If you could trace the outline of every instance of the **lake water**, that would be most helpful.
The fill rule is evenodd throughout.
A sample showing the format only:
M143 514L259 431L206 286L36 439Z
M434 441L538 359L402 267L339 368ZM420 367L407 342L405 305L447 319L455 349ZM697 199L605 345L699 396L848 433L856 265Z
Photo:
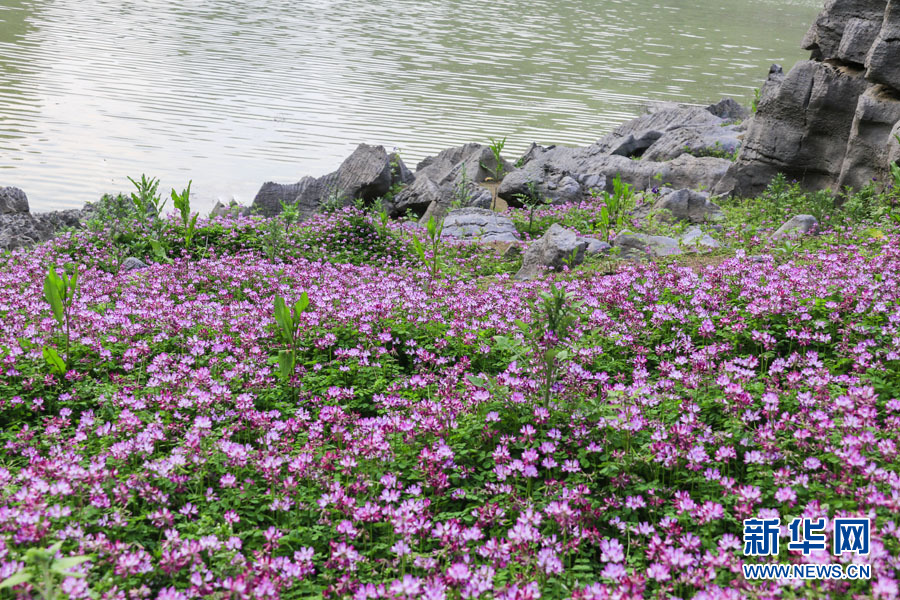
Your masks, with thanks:
M191 178L199 208L210 208L217 198L249 203L263 181L289 182L334 170L360 141L398 148L410 167L428 154L465 142L508 136L506 156L513 159L530 143L588 144L653 101L712 102L727 94L748 104L774 61L788 68L807 55L798 44L822 4L819 0L375 0L0 0L0 184L24 188L35 211L78 206L105 193L130 189L126 176L156 175L165 187L183 187Z

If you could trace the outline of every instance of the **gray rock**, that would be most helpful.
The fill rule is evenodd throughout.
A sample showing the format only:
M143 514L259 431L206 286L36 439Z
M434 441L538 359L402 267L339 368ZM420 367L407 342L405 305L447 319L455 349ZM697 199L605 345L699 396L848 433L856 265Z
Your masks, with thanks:
M654 210L666 210L674 220L696 223L712 222L722 220L724 216L719 206L710 201L708 194L686 189L682 189L665 194L654 203Z
M596 144L600 153L632 157L640 157L666 134L675 131L686 128L698 128L707 129L721 126L725 121L705 108L699 107L673 107L646 114L623 124L599 140Z
M256 196L250 210L254 213L270 217L281 213L281 202L297 204L302 219L321 211L325 204L349 205L355 198L370 202L387 194L395 184L409 183L411 175L399 157L387 153L383 147L361 144L341 165L337 171L319 178L305 177L295 184L280 184L269 182L263 184Z
M881 23L885 12L886 0L827 0L825 7L807 33L802 42L802 48L812 51L812 59L820 61L840 58L840 50L842 46L847 47L861 46L865 41L855 42L852 37L860 35L860 25L850 26L855 21L863 21ZM849 38L845 43L844 37Z
M528 195L528 182L534 182L548 200L555 203L565 200L553 191L573 186L565 178L571 179L581 187L583 200L592 191L612 191L612 182L616 175L639 191L666 185L678 188L711 188L721 183L733 163L725 159L693 156L685 153L671 161L657 162L631 159L625 156L604 154L601 146L596 144L588 147L574 148L551 146L546 148L534 145L523 158L524 165L506 176L499 188L498 195L513 206L519 205L517 194ZM568 192L564 198L572 197Z
M887 157L888 164L896 164L900 165L900 122L898 122L891 131L888 144Z
M724 98L718 102L705 108L714 115L728 122L743 121L751 116L750 110L731 98Z
M77 210L65 210L46 213L41 213L33 215L27 212L0 215L0 249L12 250L23 247L27 247L50 240L63 228L77 228L81 226L82 212Z
M890 182L889 156L893 139L892 131L900 121L900 99L880 85L875 85L867 90L859 99L853 119L837 189L842 189L847 186L857 189L874 180Z
M473 182L468 182L465 186L454 188L447 186L440 188L440 194L437 200L432 201L428 206L424 214L419 220L420 225L425 225L432 216L439 221L444 218L453 207L455 203L459 203L459 208L472 208L491 209L493 201L493 196L487 189ZM459 192L460 188L466 192Z
M583 262L588 241L576 232L565 228L555 222L540 239L529 245L523 257L523 264L520 270L515 274L514 279L522 281L533 279L539 276L545 268L560 269L565 265L573 267Z
M837 58L845 62L864 65L869 51L881 29L881 19L873 20L857 18L852 18L846 23L837 54Z
M772 73L763 88L758 112L750 122L741 153L730 174L734 193L752 197L762 191L774 175L779 172L811 189L841 189L846 186L857 189L873 180L886 181L889 175L893 149L891 136L900 120L900 0L829 0L804 39L803 45L812 52L812 60L798 63L787 76ZM716 192L728 191L719 187Z
M895 91L900 91L900 0L890 0L887 4L881 28L869 51L865 61L866 76L869 81L886 85Z
M463 208L450 211L443 221L442 237L470 241L476 241L486 243L505 242L514 243L519 241L517 230L513 222L510 218L490 210L482 208Z
M148 268L148 265L139 259L134 257L127 257L120 267L120 272L130 272L135 270L139 270Z
M0 215L29 213L29 206L26 194L21 189L14 187L0 187Z
M611 244L596 238L585 236L581 237L589 244L585 250L585 254L588 256L593 256L601 254L607 254L611 248Z
M679 243L681 247L697 250L708 250L720 248L722 245L708 234L703 232L698 226L691 226L679 237Z
M729 174L734 181L734 193L748 197L757 195L763 191L776 173L781 172L811 188L833 187L837 182L841 172L856 105L868 85L861 73L814 61L800 61L773 93L763 98L744 138L741 153ZM720 185L715 191L724 191Z
M684 154L690 154L696 156L716 156L720 158L728 158L740 149L742 132L738 126L729 124L712 127L683 128L667 133L648 148L643 155L642 160L647 161L665 161L673 159Z
M490 201L485 204L483 187L473 185L493 178L498 172L498 164L489 146L475 143L465 145L444 150L434 157L427 158L418 164L414 181L394 198L386 208L391 216L400 216L410 210L419 215L426 213L438 215L445 214L454 200L462 200L463 206L479 206L490 207ZM503 157L500 172L506 173L514 169ZM460 193L463 187L467 193Z
M236 217L240 215L244 210L233 198L227 206L220 201L217 200L215 205L209 214L210 219L224 216Z
M683 254L677 239L664 236L654 236L626 231L617 234L613 241L613 248L620 248L620 256L625 259L636 260L644 258L676 255Z
M773 239L779 239L793 235L807 235L814 231L818 224L817 219L811 215L798 215L793 217L779 228L772 236Z

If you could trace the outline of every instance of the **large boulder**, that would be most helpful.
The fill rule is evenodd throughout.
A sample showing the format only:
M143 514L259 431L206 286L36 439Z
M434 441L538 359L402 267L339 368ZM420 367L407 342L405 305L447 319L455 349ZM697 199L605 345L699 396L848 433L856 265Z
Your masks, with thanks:
M871 30L874 26L876 35L885 14L886 0L828 0L824 8L805 36L801 44L803 48L811 51L813 59L819 61L838 59L846 60L846 56L865 56L873 42L875 36Z
M0 215L0 250L13 250L18 248L32 246L50 240L61 230L65 228L80 228L83 217L80 210L64 210L33 215L28 212Z
M483 243L515 243L519 241L517 230L513 222L510 218L488 209L471 207L453 210L448 213L443 222L442 237L468 241L475 241Z
M699 223L719 221L724 218L721 208L710 200L708 194L687 189L681 189L667 193L659 198L654 204L653 211L666 211L662 213L674 220L695 223Z
M757 195L780 172L811 189L841 189L846 186L857 189L873 181L890 181L890 164L895 161L892 138L900 121L900 0L829 0L804 39L803 46L811 51L812 60L799 62L786 76L773 72L763 87L757 113L751 121L741 152L730 174L734 193L745 196Z
M426 158L417 165L414 181L391 200L387 209L391 216L398 217L404 215L409 210L420 216L427 212L437 215L445 214L455 201L464 207L485 205L485 188L475 185L493 178L497 175L513 170L513 166L501 158L500 166L489 146L475 143L471 143L445 150L433 157Z
M865 64L867 79L875 83L881 83L895 91L900 90L900 0L890 0L887 5L881 27L866 57Z
M757 196L779 171L809 187L818 189L834 186L840 175L857 103L869 84L858 73L845 67L814 61L801 61L791 70L773 93L763 98L743 140L743 147L731 173L734 180L734 193L743 196Z
M547 268L560 269L564 266L574 267L584 261L585 252L589 244L588 240L580 235L575 231L567 229L555 222L543 236L528 247L523 257L523 264L519 271L514 275L514 279L522 281L536 278Z
M695 225L690 227L679 237L678 242L680 247L685 249L697 251L711 250L720 248L721 244L715 239L707 233L703 232L700 227Z
M409 184L413 179L411 174L397 155L387 153L383 147L360 144L335 172L318 178L308 176L293 184L281 184L270 182L263 184L256 196L250 209L252 213L270 217L279 214L282 209L281 202L296 204L303 219L321 211L326 206L332 204L340 206L347 205L355 199L361 199L369 203L388 194L396 184Z
M549 204L563 204L583 200L600 191L611 191L613 180L617 175L640 191L663 185L692 188L728 185L725 179L731 163L727 158L740 147L743 126L736 124L750 113L733 100L726 99L706 107L665 104L623 124L590 146L573 148L557 146L543 147L533 144L517 163L521 167L506 175L497 194L512 206L522 205L521 197L532 195L532 188Z
M20 214L29 212L29 206L26 194L21 189L14 187L0 187L0 215Z
M656 236L626 231L617 234L613 241L613 247L619 249L620 257L629 260L638 260L646 258L678 255L683 253L678 240L665 236Z
M776 240L791 236L802 235L807 235L813 233L818 225L817 219L811 215L796 215L786 222L777 230L772 234L772 238Z
M578 148L533 146L524 157L522 167L507 175L499 187L498 195L512 205L519 205L518 196L530 194L529 183L533 183L544 198L552 203L571 202L570 198L586 199L593 192L612 191L612 183L616 175L639 191L667 185L674 188L711 188L721 183L732 164L730 160L713 157L698 157L688 154L682 154L673 160L658 162L632 159L626 156L605 154L600 145ZM558 193L559 189L567 189L565 196ZM581 193L575 193L571 188L577 186Z
M889 166L890 162L891 141L896 142L892 134L893 129L900 123L900 101L887 89L881 85L871 86L859 99L852 124L837 188L842 189L847 186L857 189L873 181L890 181Z
M654 111L623 124L597 142L602 153L625 156L651 161L667 161L686 153L702 156L733 153L740 145L740 128L732 123L743 118L748 112L733 100L726 99L708 107L691 107L673 106Z

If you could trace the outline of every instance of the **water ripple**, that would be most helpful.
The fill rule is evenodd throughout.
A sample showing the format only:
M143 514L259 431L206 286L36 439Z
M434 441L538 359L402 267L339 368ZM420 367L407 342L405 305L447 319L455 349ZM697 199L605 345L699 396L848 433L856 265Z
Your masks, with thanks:
M649 100L712 101L729 94L747 102L773 60L790 64L805 56L796 48L820 0L703 0L688 6L660 4L658 0L497 0L488 4L469 0L375 0L364 3L347 0L196 0L180 3L152 0L5 0L0 12L0 184L25 188L34 209L78 206L104 192L127 189L126 176L145 172L161 177L163 186L183 186L190 176L203 209L220 197L250 201L263 180L293 181L333 169L361 141L399 148L409 164L456 143L508 136L508 155L513 158L531 143L585 144L638 113Z

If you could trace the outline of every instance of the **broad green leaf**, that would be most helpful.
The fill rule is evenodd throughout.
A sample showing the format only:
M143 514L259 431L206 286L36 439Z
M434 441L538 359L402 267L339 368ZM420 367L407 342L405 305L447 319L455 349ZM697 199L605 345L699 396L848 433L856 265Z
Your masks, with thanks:
M51 368L60 374L64 374L66 371L66 367L65 363L61 358L55 348L48 346L44 346L42 350L42 356Z
M469 382L477 387L485 387L485 383L484 379L471 374L470 373L467 377Z
M287 350L281 350L279 353L279 366L281 377L286 381L290 379L293 374L294 368L294 360L291 352Z
M309 298L307 292L304 291L295 306L296 314L303 312L308 308L309 304ZM298 305L300 309L296 308Z
M277 296L274 302L275 318L281 329L283 341L292 345L294 336L294 325L293 320L286 307L285 302L283 297Z
M55 319L61 327L64 322L64 313L62 300L56 283L57 277L52 267L45 280L44 287L44 292L45 298L50 305Z
M25 571L21 571L14 574L6 579L0 583L0 589L12 587L20 584L29 582L32 578L31 574Z

